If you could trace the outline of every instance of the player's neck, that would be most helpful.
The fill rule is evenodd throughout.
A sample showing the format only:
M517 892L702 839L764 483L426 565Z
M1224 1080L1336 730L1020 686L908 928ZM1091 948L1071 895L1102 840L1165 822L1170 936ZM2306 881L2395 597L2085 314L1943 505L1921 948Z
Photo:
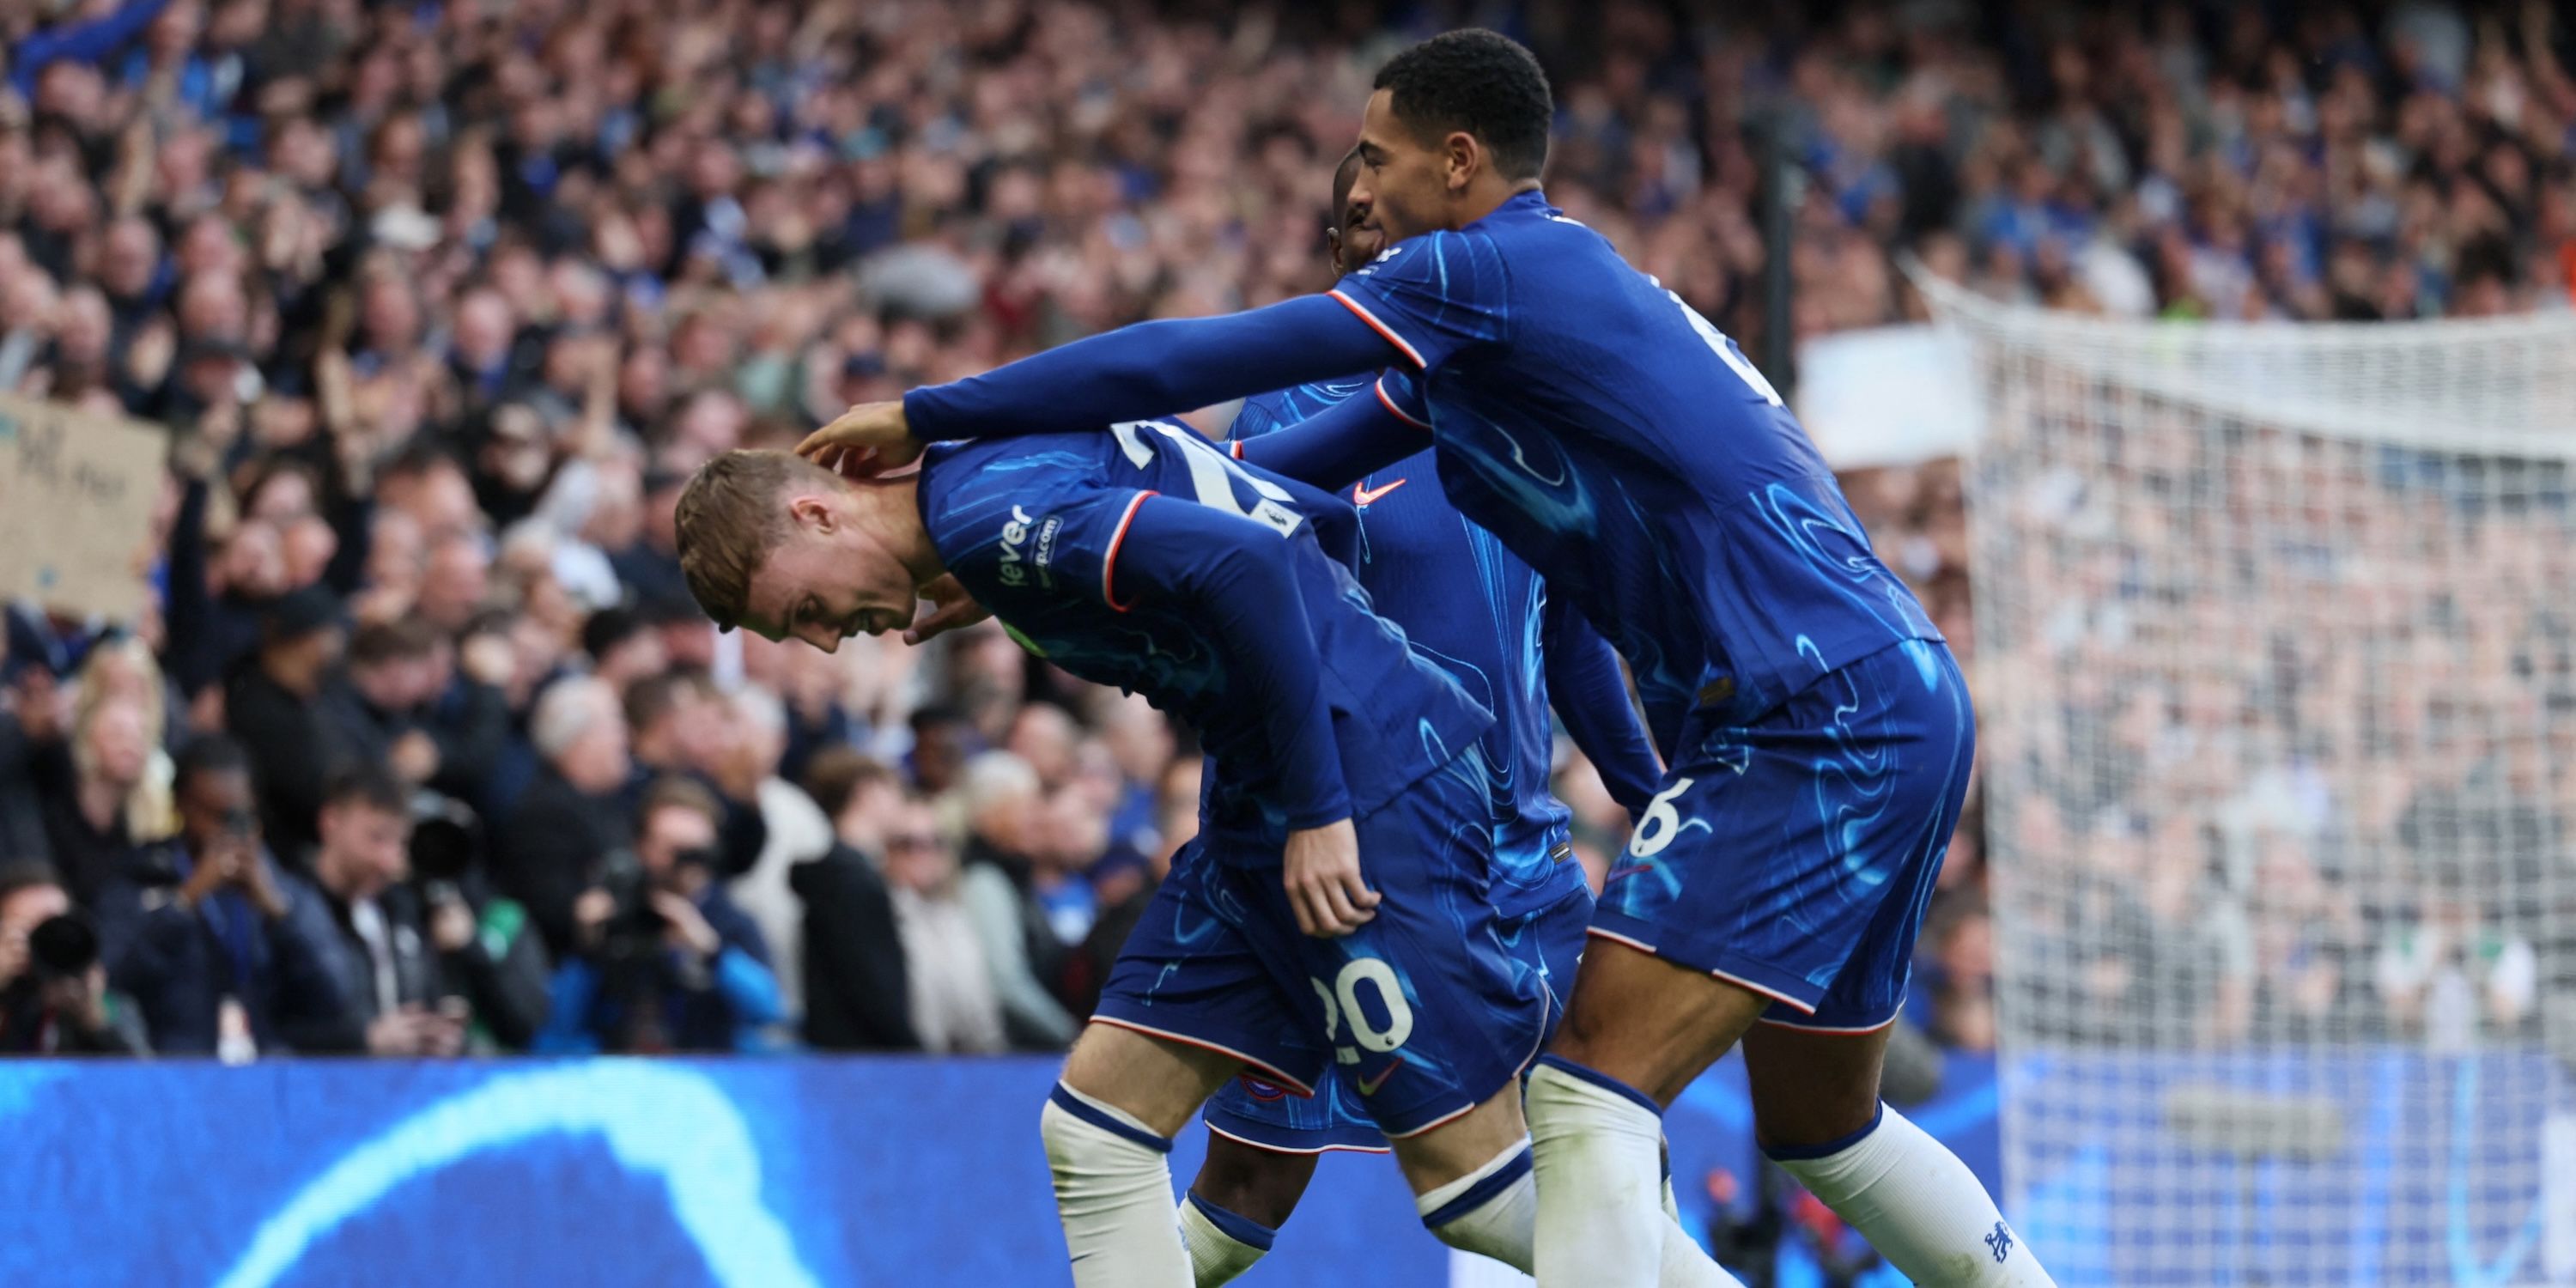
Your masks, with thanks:
M859 501L857 521L882 549L894 555L918 586L944 577L947 571L920 516L918 506L918 471L909 474L854 484Z
M1490 215L1502 206L1521 194L1541 191L1541 181L1535 177L1519 180L1505 180L1488 172L1478 176L1460 196L1451 221L1452 230L1461 229Z

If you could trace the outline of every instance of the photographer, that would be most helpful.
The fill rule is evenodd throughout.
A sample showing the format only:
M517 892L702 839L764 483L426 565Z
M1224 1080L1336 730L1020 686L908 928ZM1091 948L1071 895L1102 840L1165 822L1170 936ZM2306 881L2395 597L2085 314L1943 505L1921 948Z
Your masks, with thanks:
M478 1020L500 1045L524 1046L541 1020L545 1003L543 970L530 945L514 953L518 939L503 940L498 958L478 931L478 917L450 871L441 879L414 882L413 858L418 846L411 794L386 771L369 769L345 772L328 788L318 822L322 843L311 865L337 931L337 966L353 1022L363 1027L370 1055L440 1058L463 1054ZM427 832L436 849L447 837L435 826ZM456 821L440 816L440 825L454 829Z
M218 1055L244 1061L260 1051L355 1052L365 1049L364 1027L354 1024L333 963L335 931L321 895L277 865L262 845L248 756L239 743L214 734L190 742L178 756L175 790L182 834L106 884L98 911L102 954L111 982L137 999L156 1050L166 1054Z
M66 890L41 868L31 867L0 874L0 1054L134 1056L149 1053L139 1017L131 1001L109 992L95 928L73 906Z
M721 885L717 847L724 806L695 781L676 777L659 780L645 793L634 852L611 854L596 883L574 901L576 952L555 971L552 1012L536 1048L548 1053L696 1051L748 1051L761 1046L759 1030L784 1018L779 987L757 928L727 897Z

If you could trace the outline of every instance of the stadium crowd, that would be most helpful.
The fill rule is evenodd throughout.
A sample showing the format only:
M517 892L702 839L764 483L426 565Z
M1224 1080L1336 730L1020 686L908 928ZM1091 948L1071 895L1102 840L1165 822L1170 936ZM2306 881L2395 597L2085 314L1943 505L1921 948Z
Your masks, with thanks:
M2261 6L2016 4L1248 6L1216 21L1193 7L1020 1L78 0L0 8L0 388L160 424L173 444L142 620L121 625L10 606L0 737L0 1048L18 1052L374 1052L1060 1048L1195 814L1197 765L1186 736L1136 700L1067 681L989 625L922 648L855 638L834 655L713 631L679 581L671 510L690 469L730 447L788 444L837 411L1129 320L1251 307L1322 286L1323 198L1377 61L1429 30L1478 20L1523 37L1555 76L1561 114L1548 191L1755 352L1762 352L1759 126L1777 129L1796 171L1793 327L1800 337L1922 316L1897 256L1997 295L2140 317L2392 318L2566 307L2576 236L2565 157L2576 101L2551 8L2315 7L2276 23ZM1976 659L1956 465L1855 474L1854 505L1964 655ZM1922 1009L1946 1043L1994 1040L1982 835L1972 809L1924 946ZM1596 875L1626 821L1569 751L1561 781Z

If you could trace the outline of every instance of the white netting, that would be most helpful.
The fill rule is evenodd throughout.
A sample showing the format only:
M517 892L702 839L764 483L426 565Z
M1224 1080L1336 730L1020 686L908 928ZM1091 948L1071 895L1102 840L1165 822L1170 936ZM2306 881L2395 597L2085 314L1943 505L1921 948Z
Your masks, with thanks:
M1968 469L1982 769L1994 866L2007 1205L2062 1282L2137 1284L2576 1284L2576 737L2576 319L2368 326L2172 325L2080 319L1997 306L1932 285L1938 308L1963 339L1985 407Z

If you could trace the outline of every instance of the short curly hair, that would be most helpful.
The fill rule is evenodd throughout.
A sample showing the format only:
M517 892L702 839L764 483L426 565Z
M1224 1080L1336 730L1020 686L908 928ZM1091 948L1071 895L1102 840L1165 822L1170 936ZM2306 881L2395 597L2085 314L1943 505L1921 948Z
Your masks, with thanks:
M761 566L792 530L792 518L780 495L794 484L829 486L839 481L831 472L787 451L732 450L707 461L690 479L676 503L677 546L681 568L693 598L722 631L735 629L746 616L751 583Z
M1460 130L1478 138L1503 178L1518 180L1536 177L1545 163L1554 109L1549 81L1532 52L1510 38L1489 30L1472 28L1446 32L1415 45L1390 59L1376 74L1373 88L1390 91L1393 114L1425 138Z

